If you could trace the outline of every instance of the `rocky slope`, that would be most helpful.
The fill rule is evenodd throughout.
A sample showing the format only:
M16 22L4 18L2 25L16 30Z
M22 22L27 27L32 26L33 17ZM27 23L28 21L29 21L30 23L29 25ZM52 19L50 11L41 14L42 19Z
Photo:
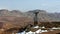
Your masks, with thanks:
M44 10L31 10L27 12L24 12L24 13L18 10L14 10L10 11L5 9L1 9L3 10L0 10L0 22L3 22L3 26L1 26L5 28L5 29L10 27L10 25L9 26L5 24L11 24L11 26L15 27L14 26L24 27L28 25L28 24L32 24L33 26L33 23L34 19L33 21L34 16L34 12L37 11L39 12L38 16L38 20L39 24L41 22L47 22L56 21L60 21L60 13L49 13Z
M34 18L34 14L32 14L36 11L40 12L39 13L38 16L38 20L41 21L60 21L60 13L49 13L44 10L34 10L26 12L27 16L32 18L33 16Z
M39 9L35 10L32 10L25 12L24 13L18 10L14 10L10 11L5 9L1 9L3 10L0 10L0 16L9 16L22 17L28 17L33 19L34 17L34 12L37 11L39 12L38 17L39 21L60 21L60 13L49 13L44 10L37 10Z

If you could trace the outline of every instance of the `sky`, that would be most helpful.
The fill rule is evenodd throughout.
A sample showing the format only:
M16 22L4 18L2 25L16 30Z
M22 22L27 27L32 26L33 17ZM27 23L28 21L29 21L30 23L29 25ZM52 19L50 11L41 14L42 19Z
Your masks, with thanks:
M19 10L24 12L30 10L40 9L41 10L46 10L48 12L60 12L60 0L0 0L0 9L4 9L15 10Z

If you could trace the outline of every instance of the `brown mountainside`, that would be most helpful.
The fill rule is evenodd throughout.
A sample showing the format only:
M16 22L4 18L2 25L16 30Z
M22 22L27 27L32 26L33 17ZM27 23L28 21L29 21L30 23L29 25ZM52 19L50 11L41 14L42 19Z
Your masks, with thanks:
M3 26L1 24L2 28L7 29L12 27L19 26L19 27L24 27L27 26L28 24L32 24L33 25L33 18L34 18L34 15L33 12L38 11L40 13L38 14L38 20L40 24L40 22L51 22L51 21L60 21L60 13L57 14L56 13L48 13L48 12L46 12L45 10L31 10L32 11L24 12L24 13L18 10L12 10L12 11L10 11L5 9L0 10L0 22L2 22L3 23ZM6 24L8 24L6 25ZM58 17L57 16L58 16ZM10 24L10 25L9 24ZM8 26L9 25L9 26Z

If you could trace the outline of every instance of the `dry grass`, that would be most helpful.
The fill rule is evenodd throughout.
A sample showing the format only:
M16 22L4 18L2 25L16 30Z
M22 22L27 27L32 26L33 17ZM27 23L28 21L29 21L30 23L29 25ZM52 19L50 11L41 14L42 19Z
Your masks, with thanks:
M40 34L55 34L60 33L60 30L56 30L54 31L44 32Z

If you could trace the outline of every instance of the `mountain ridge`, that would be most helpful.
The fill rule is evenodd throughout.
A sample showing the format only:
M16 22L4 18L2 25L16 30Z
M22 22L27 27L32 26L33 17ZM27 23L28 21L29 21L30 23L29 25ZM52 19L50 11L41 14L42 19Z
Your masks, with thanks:
M3 10L0 10L0 16L9 16L22 17L28 17L33 19L34 17L34 12L38 11L39 12L38 17L39 20L44 21L60 21L60 13L48 13L47 11L43 10L35 9L37 10L31 10L26 12L22 12L18 10L14 10L10 11L5 9L1 9Z

